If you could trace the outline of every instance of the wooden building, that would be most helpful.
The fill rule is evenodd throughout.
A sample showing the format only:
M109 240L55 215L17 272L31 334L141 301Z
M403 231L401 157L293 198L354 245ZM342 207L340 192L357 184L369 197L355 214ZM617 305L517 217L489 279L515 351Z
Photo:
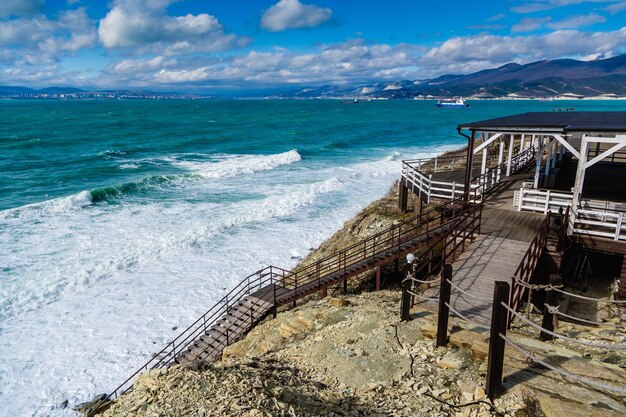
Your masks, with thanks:
M568 239L586 252L611 256L621 264L621 272L617 271L618 279L616 298L626 299L626 112L533 112L504 117L460 124L456 130L469 141L465 156L455 155L454 161L444 158L429 164L425 161L405 161L403 168L403 188L412 191L423 200L462 198L469 200L481 200L488 191L505 181L518 180L510 195L505 194L507 209L543 213L566 213Z

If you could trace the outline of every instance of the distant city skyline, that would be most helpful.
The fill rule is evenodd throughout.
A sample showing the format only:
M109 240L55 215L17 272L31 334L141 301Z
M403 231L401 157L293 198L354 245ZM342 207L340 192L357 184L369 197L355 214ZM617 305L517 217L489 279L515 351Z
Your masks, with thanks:
M422 2L406 0L387 2L363 1L291 0L225 1L186 0L1 0L0 5L0 85L20 85L34 87L68 85L84 88L138 88L158 91L209 92L248 91L277 88L430 78L449 73L463 74L494 67L510 62L525 63L544 59L571 58L587 60L610 57L626 52L626 0L535 0Z

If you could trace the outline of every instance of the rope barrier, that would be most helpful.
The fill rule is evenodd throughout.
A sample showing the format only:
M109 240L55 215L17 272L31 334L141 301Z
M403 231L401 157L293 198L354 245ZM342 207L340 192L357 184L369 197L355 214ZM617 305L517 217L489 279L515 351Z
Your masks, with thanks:
M457 310L450 306L450 304L446 302L447 303L444 303L449 309L452 312L462 319L469 323L475 327L486 329L488 329L488 327L484 325L479 324L469 319L464 315Z
M571 296L577 298L586 300L600 302L598 301L603 301L616 304L626 304L626 300L609 300L596 298L588 297L577 294L572 293L558 289L559 288L554 288L554 290L563 294Z
M408 293L414 296L419 298L419 301L423 301L422 300L426 301L439 302L439 299L437 298L429 298L424 296L420 294L418 294L410 290L407 290Z
M592 386L601 389L614 391L622 394L626 394L626 389L608 384L600 383L558 367L552 365L538 358L528 351L516 344L510 339L500 333L499 335L508 345L512 347L520 353L537 363L561 375L577 381L578 382Z
M564 287L562 285L542 284L531 284L526 282L522 280L517 277L513 277L516 282L516 284L522 287L532 290L544 290L549 291Z
M416 278L411 277L406 279L407 280L409 280L420 283L421 284L431 284L440 282L440 278L436 278L432 280L421 280Z
M591 321L573 316L563 313L559 311L559 306L552 306L545 304L549 314L555 314L574 320L589 324L600 326L609 326L619 328L626 328L626 326L618 324L606 323Z
M501 302L501 305L515 316L524 322L541 331L554 337L565 340L569 341L569 342L596 348L607 349L626 350L626 343L619 344L609 343L594 342L585 340L581 340L573 338L550 331L535 323L527 319L515 311L506 304Z
M480 297L465 291L455 284L449 280L446 280L452 287L464 294L478 300L490 303L492 302L492 299L488 299L483 297Z

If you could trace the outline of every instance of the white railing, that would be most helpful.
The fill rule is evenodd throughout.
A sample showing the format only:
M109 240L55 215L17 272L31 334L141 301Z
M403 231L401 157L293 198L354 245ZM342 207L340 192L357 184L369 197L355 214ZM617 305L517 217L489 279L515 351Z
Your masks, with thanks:
M465 187L463 182L451 181L444 181L433 179L433 173L457 170L466 167L458 162L460 160L466 162L466 158L440 157L439 162L427 159L403 161L402 170L402 175L408 187L424 201L430 203L431 199L438 199L451 200L464 194ZM486 169L485 173L472 181L470 187L470 196L474 201L478 201L484 193L499 183L506 175L508 161L494 167ZM534 148L528 148L511 159L511 174L516 172L527 164L534 156Z
M534 189L523 185L521 188L515 191L514 202L514 206L520 211L533 211L545 214L549 212L554 214L558 213L561 208L564 212L567 207L571 205L573 197L572 193L557 190L541 189Z
M583 204L582 207L577 208L574 212L569 222L573 221L572 228L572 233L577 234L595 236L609 238L618 241L626 241L626 212L622 211L611 210L598 208L586 207Z
M586 235L609 238L617 241L626 239L626 206L611 202L591 200L582 200L578 208L570 211L568 234ZM519 211L533 211L543 213L558 213L561 209L564 213L567 207L572 205L573 194L558 190L534 189L524 185L515 192L514 205Z

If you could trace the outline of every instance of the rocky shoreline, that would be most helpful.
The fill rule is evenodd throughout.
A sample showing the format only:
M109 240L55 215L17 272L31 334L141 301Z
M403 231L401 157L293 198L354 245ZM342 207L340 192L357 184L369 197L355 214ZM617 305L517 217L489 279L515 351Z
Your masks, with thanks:
M448 416L462 417L507 416L620 416L626 413L625 398L604 393L570 381L551 371L528 363L525 357L512 349L507 349L505 365L505 394L492 403L484 393L488 337L483 329L475 328L458 319L451 318L450 347L436 348L433 338L436 332L436 314L418 307L412 311L413 321L400 322L400 293L396 286L402 269L396 265L381 268L387 290L374 292L374 272L367 272L349 281L349 296L338 298L339 289L329 291L329 297L311 296L294 308L284 307L275 319L269 317L240 341L226 348L221 362L190 369L179 366L146 372L136 379L134 389L111 403L100 402L101 409L96 412L91 404L81 410L85 415L152 417L205 416ZM516 337L532 347L533 352L567 369L616 386L626 386L624 357L608 360L599 352L577 351L558 343L539 342L530 329L518 328ZM337 232L299 263L305 265L331 254L356 241L385 229L414 214L401 214L397 207L397 183L387 195L369 205L348 222ZM593 338L624 343L623 332L596 332L567 323L567 332L587 332Z

